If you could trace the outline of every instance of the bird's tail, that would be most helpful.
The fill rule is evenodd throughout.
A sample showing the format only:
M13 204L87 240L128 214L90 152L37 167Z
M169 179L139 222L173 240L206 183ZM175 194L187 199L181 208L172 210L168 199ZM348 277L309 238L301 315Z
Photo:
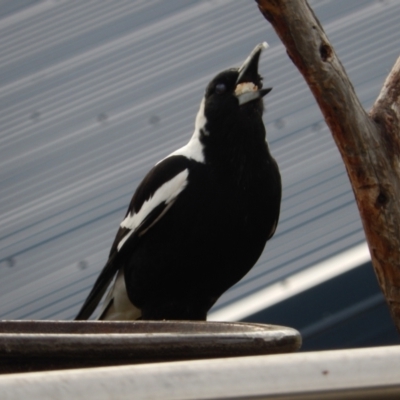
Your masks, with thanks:
M79 312L75 318L75 320L88 320L98 305L111 282L117 272L117 268L115 267L114 258L116 257L110 257L107 263L100 274L95 283L91 291L85 301Z

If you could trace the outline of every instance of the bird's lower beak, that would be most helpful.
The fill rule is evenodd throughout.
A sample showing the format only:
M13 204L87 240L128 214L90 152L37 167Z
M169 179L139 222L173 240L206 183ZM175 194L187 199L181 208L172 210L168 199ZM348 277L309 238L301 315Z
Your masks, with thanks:
M239 101L239 106L255 100L260 99L272 90L272 88L261 89L257 86L260 85L260 77L258 71L259 58L262 51L269 46L264 42L255 47L249 56L239 69L239 73L236 84L235 94Z

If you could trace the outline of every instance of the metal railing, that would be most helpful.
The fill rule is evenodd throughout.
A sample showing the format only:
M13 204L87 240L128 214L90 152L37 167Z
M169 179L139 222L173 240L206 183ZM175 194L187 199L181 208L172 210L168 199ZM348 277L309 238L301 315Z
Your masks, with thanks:
M0 373L7 373L117 365L199 359L272 354L297 351L301 344L301 336L295 329L278 326L244 323L219 322L147 321L123 322L95 321L1 321L0 325Z

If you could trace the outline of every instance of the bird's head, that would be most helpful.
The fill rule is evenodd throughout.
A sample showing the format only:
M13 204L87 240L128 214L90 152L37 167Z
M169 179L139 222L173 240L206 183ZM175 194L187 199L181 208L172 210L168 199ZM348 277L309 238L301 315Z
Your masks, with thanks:
M229 120L233 125L239 120L244 120L257 116L261 117L263 110L263 103L262 98L273 89L271 88L262 89L262 78L258 72L258 64L261 52L268 46L265 42L256 46L240 68L228 69L216 75L208 85L205 94L198 117L198 125L203 124L205 132L214 126L229 125Z

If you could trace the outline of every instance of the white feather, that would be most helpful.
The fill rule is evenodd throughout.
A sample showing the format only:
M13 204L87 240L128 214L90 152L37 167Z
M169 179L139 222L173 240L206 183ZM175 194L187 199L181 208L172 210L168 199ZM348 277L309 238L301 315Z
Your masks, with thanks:
M135 307L130 301L127 294L125 282L123 268L118 273L118 274L113 286L110 289L104 302L103 308L100 314L102 319L109 320L137 320L141 315L141 310Z
M186 145L182 147L170 154L162 160L157 163L158 164L166 158L173 156L181 155L194 160L201 163L204 163L203 145L200 140L201 132L208 136L208 132L206 128L207 120L204 113L205 101L204 97L200 105L200 108L197 114L195 122L195 129L193 134L190 140Z
M118 247L118 252L131 235L150 213L154 209L159 205L164 202L168 205L169 203L173 201L186 186L189 172L186 168L169 181L165 183L156 190L152 197L145 201L139 211L132 215L130 211L125 219L120 223L121 228L126 228L131 230L127 234L119 243L117 249Z

